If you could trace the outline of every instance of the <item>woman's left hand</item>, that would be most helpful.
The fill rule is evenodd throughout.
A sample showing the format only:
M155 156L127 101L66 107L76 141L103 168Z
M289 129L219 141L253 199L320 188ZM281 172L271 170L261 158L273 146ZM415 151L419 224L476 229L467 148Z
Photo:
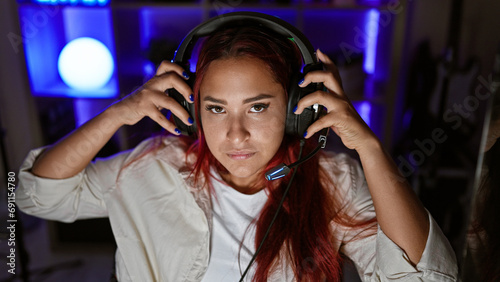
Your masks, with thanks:
M316 103L325 106L329 112L307 128L306 139L322 129L329 127L333 129L342 140L345 146L351 149L355 149L359 155L368 188L371 194L378 224L383 232L406 253L413 264L417 265L421 258L426 245L429 232L429 219L426 211L414 192L406 181L398 181L403 177L389 155L383 148L382 144L362 119L344 93L338 71L333 62L324 54L318 50L317 54L318 58L324 65L325 69L308 73L305 77L301 87L313 82L321 82L326 87L326 91L317 91L303 97L299 102L295 113L299 114L306 108ZM391 176L396 176L397 181Z
M326 107L328 113L308 127L305 138L308 138L317 132L324 128L330 127L341 139L345 146L358 151L367 145L379 141L375 135L359 115L346 95L343 90L340 76L337 68L331 59L318 49L316 53L318 58L324 64L324 70L312 71L306 74L303 81L299 86L304 87L311 83L323 83L326 91L318 90L304 97L299 102L295 114L300 114L304 109L317 103Z

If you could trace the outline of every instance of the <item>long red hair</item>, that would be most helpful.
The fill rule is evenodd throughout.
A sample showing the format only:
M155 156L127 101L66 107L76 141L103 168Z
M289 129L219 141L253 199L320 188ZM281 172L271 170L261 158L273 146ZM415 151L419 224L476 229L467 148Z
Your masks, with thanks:
M298 168L297 173L283 207L276 220L265 243L256 259L256 270L253 281L267 281L271 274L279 265L286 264L291 266L298 281L339 281L341 276L341 258L337 250L333 232L330 226L332 222L352 226L356 225L341 213L342 208L338 200L333 196L334 184L328 175L319 164L319 154ZM199 109L199 91L201 82L208 67L212 61L225 58L245 56L260 59L265 63L275 79L287 89L294 71L300 70L302 62L300 53L294 42L263 29L246 27L244 28L230 28L217 33L204 41L198 60L195 83L193 88L196 108ZM211 153L203 136L202 124L197 110L198 134L196 139L184 139L190 146L186 155L194 153L197 157L192 174L198 182L211 178L210 168L214 166L220 170L225 170ZM259 245L273 217L287 185L290 176L274 181L266 181L263 174L261 178L269 197L256 222L256 247ZM299 146L299 137L285 136L279 149L262 173L281 163L291 163L295 161ZM310 152L315 144L307 141L304 152ZM213 190L209 181L205 181L206 189Z

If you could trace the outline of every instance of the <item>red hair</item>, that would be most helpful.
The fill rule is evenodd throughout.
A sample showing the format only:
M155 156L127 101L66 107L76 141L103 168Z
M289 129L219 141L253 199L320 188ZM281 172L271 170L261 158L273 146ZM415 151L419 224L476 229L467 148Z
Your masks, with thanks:
M330 226L331 221L353 227L358 225L341 213L342 208L339 202L333 195L334 185L328 174L319 164L319 153L305 164L299 167L289 193L264 245L256 259L256 270L253 281L267 281L273 271L281 264L290 264L298 281L340 281L341 269L341 258L337 250L333 232ZM219 32L207 39L204 43L198 59L195 84L193 88L196 108L199 109L199 90L202 79L211 62L220 59L245 56L262 60L279 83L287 90L294 71L300 70L302 59L296 45L286 38L258 28L247 27L243 28L232 28ZM285 136L279 149L262 173L260 187L265 186L269 197L256 222L256 249L260 243L278 207L290 176L278 180L265 182L263 172L281 163L291 163L295 161L299 146L299 137ZM217 170L226 170L212 155L203 136L201 121L197 110L198 134L197 139L187 138L183 139L190 145L186 155L194 153L197 157L192 173L197 182L212 178L210 169L214 164ZM305 152L310 152L315 144L306 141ZM205 188L212 192L210 181L205 181Z

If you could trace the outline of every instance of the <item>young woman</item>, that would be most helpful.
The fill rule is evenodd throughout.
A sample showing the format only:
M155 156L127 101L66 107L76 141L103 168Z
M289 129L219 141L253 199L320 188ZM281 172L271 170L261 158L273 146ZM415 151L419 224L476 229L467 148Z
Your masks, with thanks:
M263 173L278 164L296 162L300 138L285 135L287 90L292 70L300 69L301 59L294 43L267 30L248 27L221 30L206 40L199 55L195 83L192 90L186 82L188 75L179 65L163 61L154 77L133 93L119 101L54 145L32 151L21 168L17 202L24 212L49 219L68 222L89 217L109 217L117 244L116 273L118 281L238 281L264 236L291 176L267 182ZM289 192L264 244L244 281L340 281L342 254L353 260L363 281L454 281L458 278L455 257L446 239L406 182L402 181L397 169L377 138L356 112L343 90L337 69L331 60L318 49L317 54L325 69L308 73L299 86L304 87L313 82L322 82L326 88L302 98L294 111L298 114L315 103L326 106L328 113L307 128L305 152L316 146L310 137L323 128L332 128L346 146L359 152L361 165L344 154L322 153L298 167ZM106 159L90 162L119 127L136 123L147 115L173 135L148 139L134 149ZM197 138L176 137L180 132L159 110L168 109L185 123L199 122ZM164 91L173 87L197 108L196 116L192 117Z

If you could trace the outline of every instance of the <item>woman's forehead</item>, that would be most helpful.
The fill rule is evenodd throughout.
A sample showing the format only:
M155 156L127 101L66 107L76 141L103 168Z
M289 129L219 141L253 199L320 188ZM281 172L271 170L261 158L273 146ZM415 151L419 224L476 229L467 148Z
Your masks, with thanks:
M246 100L259 95L278 96L284 95L284 90L281 84L276 81L265 63L259 59L247 57L235 57L216 60L210 63L200 85L200 91L201 101L206 95L218 99L233 99Z

